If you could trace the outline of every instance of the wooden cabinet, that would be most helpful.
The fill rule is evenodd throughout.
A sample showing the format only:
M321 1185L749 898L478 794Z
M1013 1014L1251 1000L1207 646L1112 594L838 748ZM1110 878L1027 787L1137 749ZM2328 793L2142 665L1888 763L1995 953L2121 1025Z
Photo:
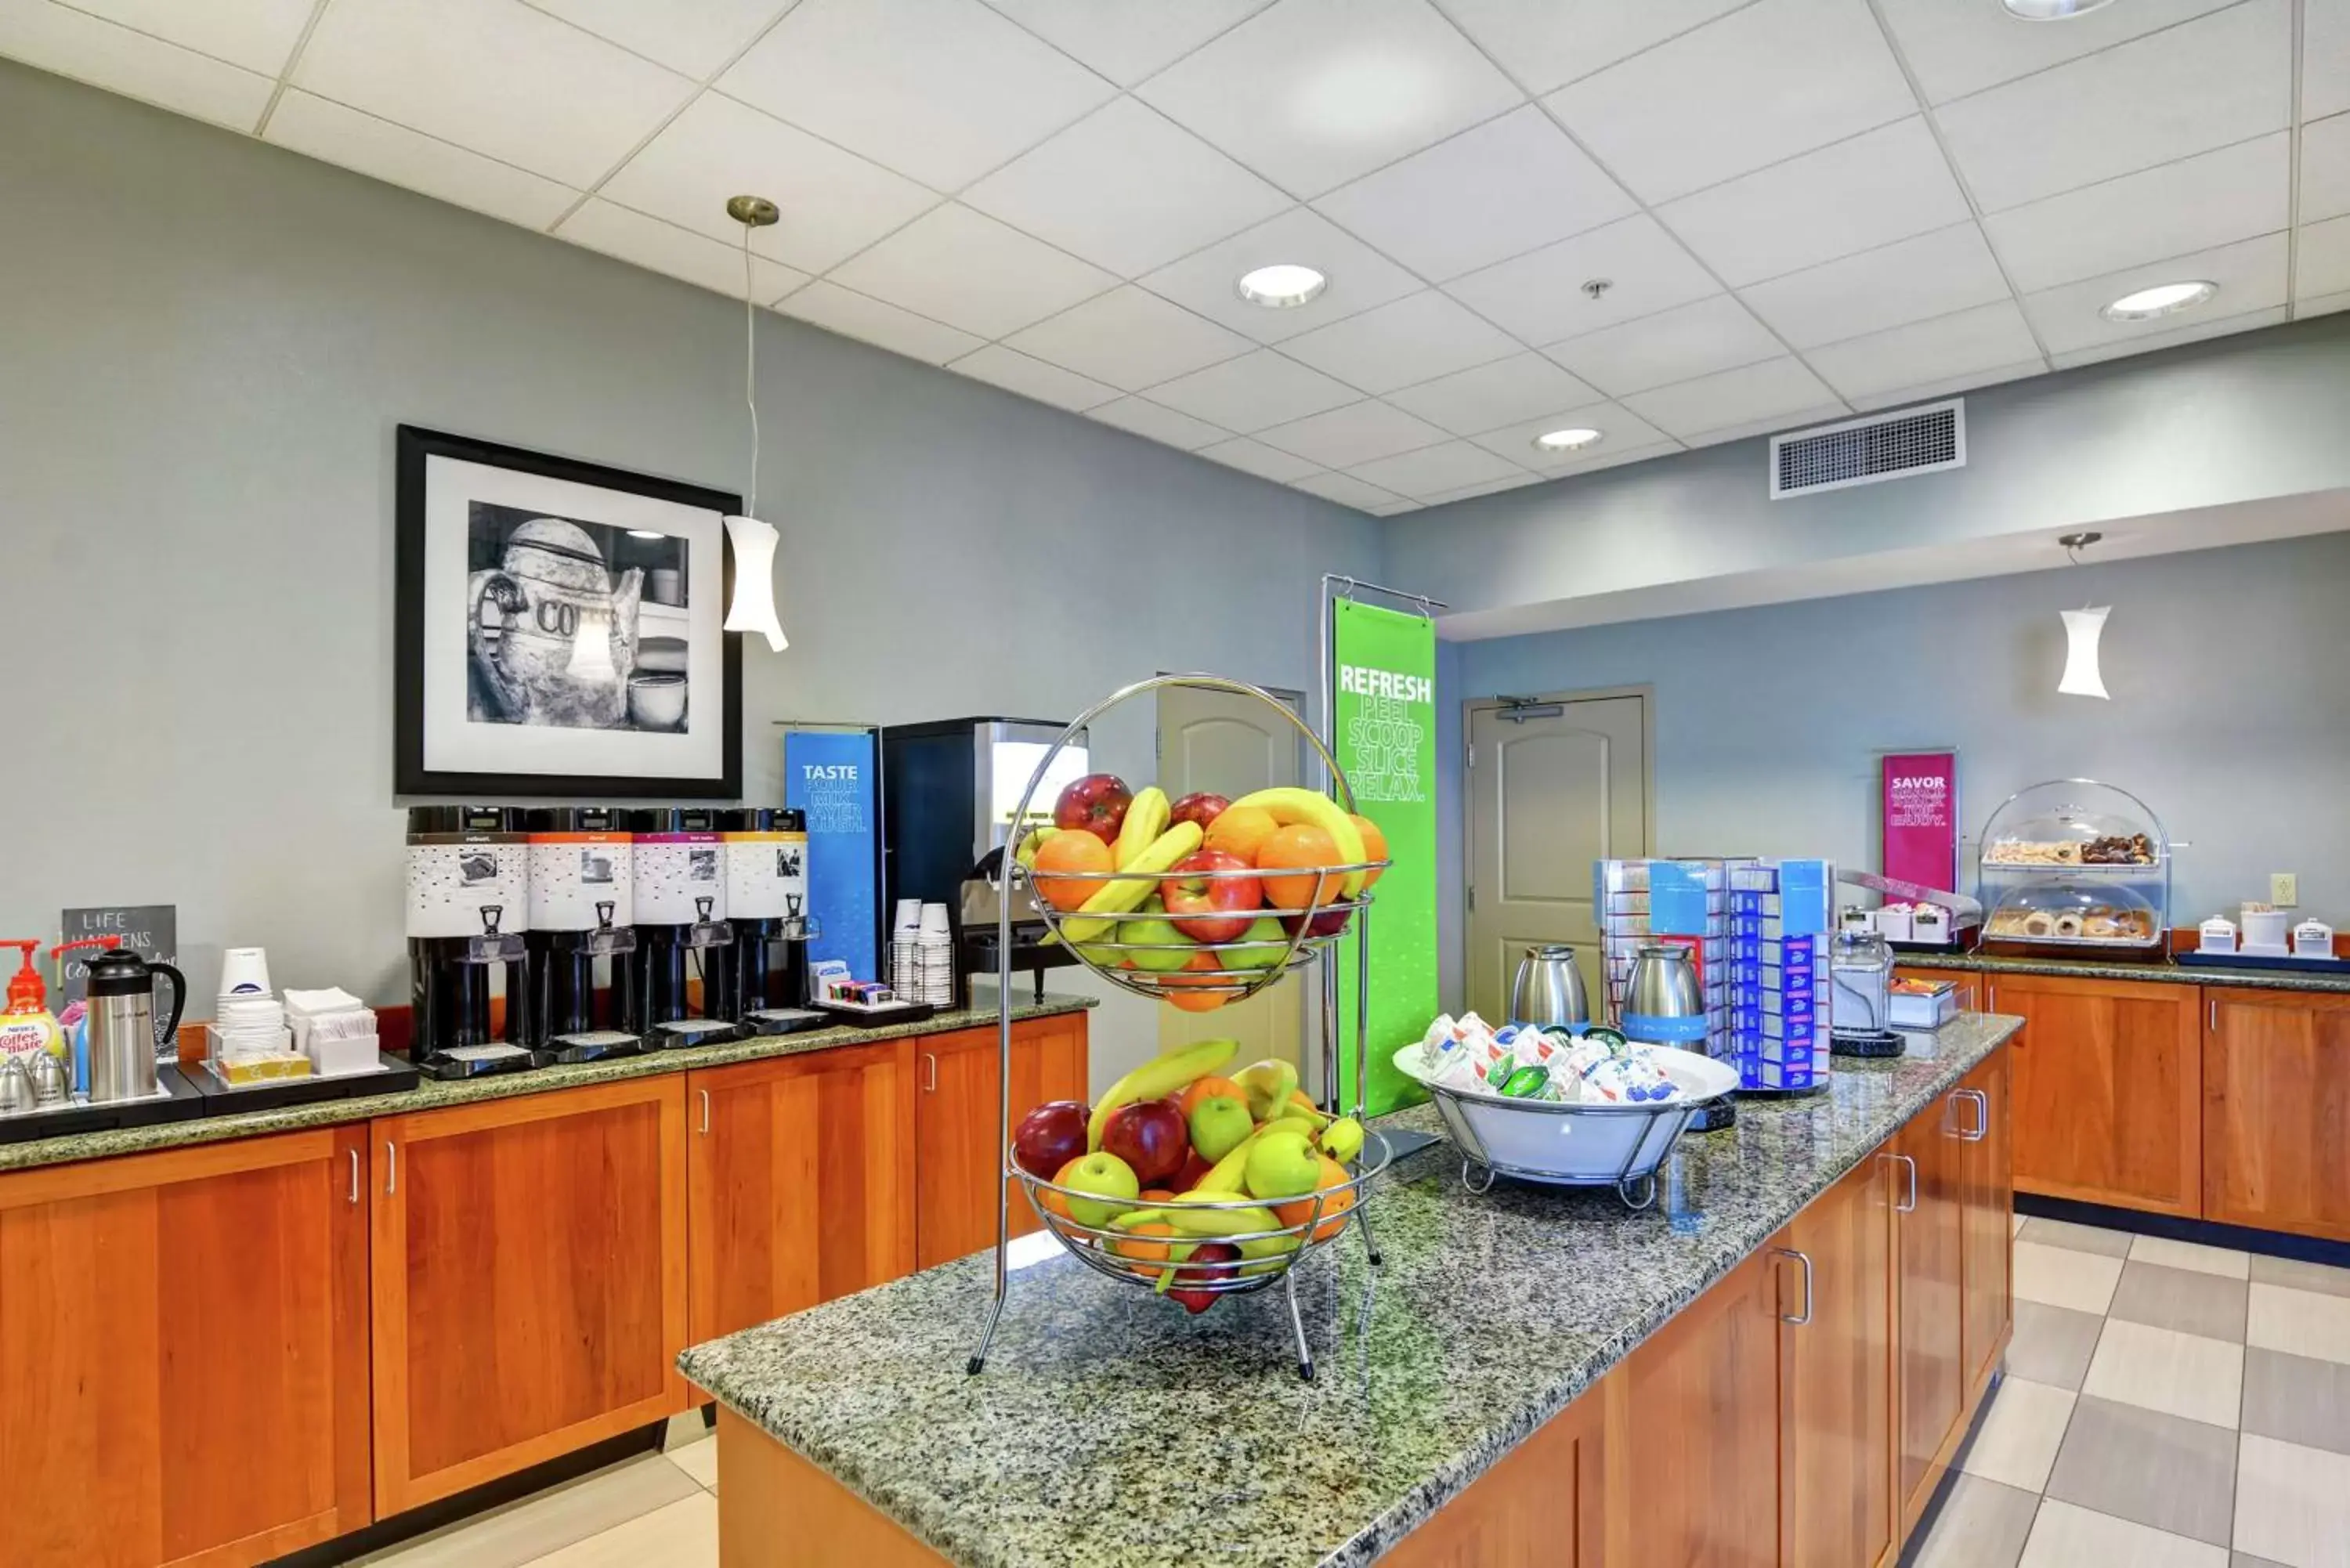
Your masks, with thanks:
M1964 1231L1957 1145L1947 1130L1948 1097L1905 1127L1890 1146L1895 1210L1897 1361L1896 1497L1905 1534L1923 1511L1948 1464L1947 1444L1966 1404L1962 1333Z
M2204 1219L2350 1241L2350 995L2207 987L2203 1059Z
M361 1128L356 1125L0 1176L0 1470L8 1492L0 1511L0 1562L16 1568L140 1568L255 1563L360 1527L369 1521L367 1239Z
M912 1272L915 1265L915 1040L899 1040L692 1072L685 1079L688 1148L689 1344L704 1341Z
M1605 1559L1605 1497L1604 1396L1596 1389L1545 1424L1461 1494L1406 1537L1381 1561L1391 1568L1601 1568Z
M1988 977L1986 1008L2024 1017L2026 1026L2012 1043L2013 1181L2020 1191L2192 1217L2201 1207L2202 1049L2199 987L2175 984L1998 974Z
M1773 1568L1779 1560L1779 1470L1778 1267L1759 1252L1743 1262L1644 1342L1603 1380L1608 1475L1605 1560L1610 1568Z
M688 1400L672 1362L687 1342L684 1078L661 1075L383 1118L371 1124L374 1464L378 1511L387 1516L679 1411Z
M928 1268L994 1245L997 1229L998 1176L1004 1153L1000 1135L999 1033L990 1027L924 1037L916 1041L916 1231L918 1267ZM1063 1015L1014 1024L1011 1104L1014 1123L1037 1104L1054 1099L1088 1100L1087 1035L1084 1017ZM1012 1234L1022 1235L1041 1228L1023 1194L1015 1189L1011 1194Z
M2010 1053L2002 1050L1970 1073L1950 1105L1957 1136L1962 1241L1961 1350L1970 1406L1977 1399L2004 1353L2012 1322L2012 1180L2011 1168Z
M1893 1462L1892 1204L1899 1166L1872 1157L1805 1208L1774 1242L1769 1255L1779 1270L1781 1432L1781 1563L1804 1568L1873 1568L1890 1560L1896 1545Z

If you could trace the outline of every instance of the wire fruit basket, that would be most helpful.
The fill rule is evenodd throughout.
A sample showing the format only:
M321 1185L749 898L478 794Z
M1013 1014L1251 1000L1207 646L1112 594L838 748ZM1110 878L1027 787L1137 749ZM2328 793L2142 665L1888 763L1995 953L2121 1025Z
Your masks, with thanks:
M1010 1191L1016 1181L1045 1230L1065 1251L1101 1276L1173 1297L1196 1314L1221 1297L1284 1286L1301 1376L1311 1380L1314 1362L1295 1296L1295 1265L1357 1225L1363 1231L1371 1263L1379 1262L1364 1210L1368 1186L1392 1164L1392 1146L1380 1131L1368 1128L1344 1179L1286 1198L1191 1194L1173 1201L1110 1198L1059 1185L1019 1165L1012 1139L1009 897L1002 900L998 993L1003 1174L993 1308L968 1372L983 1371L1009 1294ZM1202 1012L1256 995L1289 974L1311 968L1350 931L1355 939L1355 1117L1360 1121L1367 1075L1370 885L1389 862L1368 856L1314 866L1186 869L1181 875L1212 887L1239 877L1278 888L1280 897L1225 915L1242 929L1212 940L1170 940L1168 913L1143 908L1148 896L1187 854L1161 855L1167 865L1143 861L1110 870L1030 869L1014 856L1005 857L1006 892L1018 878L1030 881L1052 941L1066 945L1084 966L1122 991ZM1011 820L1024 822L1060 753L1106 712L1131 700L1170 688L1205 690L1258 699L1302 734L1326 770L1336 807L1351 816L1355 796L1328 746L1288 706L1260 688L1215 675L1166 675L1126 686L1074 720L1038 761ZM1337 1115L1336 988L1326 982L1322 1001L1325 1103L1307 1121Z

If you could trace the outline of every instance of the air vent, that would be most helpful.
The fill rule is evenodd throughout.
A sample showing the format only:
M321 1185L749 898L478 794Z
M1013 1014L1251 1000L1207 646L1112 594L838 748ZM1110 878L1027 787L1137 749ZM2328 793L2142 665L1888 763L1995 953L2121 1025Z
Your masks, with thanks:
M1869 483L1961 466L1966 462L1963 400L1955 400L1775 436L1771 442L1770 495L1774 499Z

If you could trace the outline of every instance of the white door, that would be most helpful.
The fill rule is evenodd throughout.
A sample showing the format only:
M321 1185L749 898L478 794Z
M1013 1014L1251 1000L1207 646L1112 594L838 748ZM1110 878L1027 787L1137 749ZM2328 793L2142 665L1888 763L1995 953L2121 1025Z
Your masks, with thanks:
M1167 687L1158 692L1159 784L1174 799L1202 790L1235 799L1260 788L1300 784L1302 735L1290 722L1254 697L1197 688ZM1304 998L1310 988L1302 975L1268 988L1253 998L1207 1012L1189 1012L1166 1004L1159 1007L1160 1048L1172 1048L1199 1039L1230 1037L1242 1043L1236 1064L1271 1056L1301 1062ZM1277 693L1295 709L1298 700L1294 694Z
M1496 1025L1507 1018L1508 989L1525 947L1560 941L1574 946L1595 1015L1603 1012L1605 992L1594 900L1594 861L1650 853L1646 696L1623 695L1510 704L1484 701L1468 704L1467 862L1468 1000L1473 1009Z

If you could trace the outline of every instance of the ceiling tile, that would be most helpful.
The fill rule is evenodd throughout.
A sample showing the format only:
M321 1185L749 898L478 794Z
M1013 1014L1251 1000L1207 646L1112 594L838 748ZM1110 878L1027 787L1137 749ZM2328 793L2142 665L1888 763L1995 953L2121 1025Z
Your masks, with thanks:
M1142 286L1263 343L1277 342L1419 290L1420 280L1309 209L1298 207L1141 278ZM1318 268L1329 280L1322 295L1302 306L1272 310L1240 298L1236 280L1251 269L1275 263L1299 263Z
M0 5L0 55L191 117L250 132L275 90L272 79L56 5L21 2Z
M2350 216L2308 225L2300 232L2296 277L2297 293L2304 296L2318 296L2350 289Z
M779 311L844 336L870 343L901 355L939 365L981 348L983 339L821 279L787 296L774 307Z
M1525 342L1538 346L1597 330L1720 292L1720 286L1653 218L1641 213L1446 284L1446 291ZM1585 295L1582 285L1595 279L1609 280L1610 286L1596 300Z
M2220 318L2168 332L2055 354L2052 357L2056 369L2064 369L2279 325L2288 319L2288 311L2282 306Z
M1625 216L1635 210L1631 199L1535 106L1527 105L1330 193L1314 203L1319 211L1432 281L1447 279Z
M1799 350L2008 297L2010 290L1979 229L1970 222L1742 289L1740 296L1769 326Z
M1112 286L1113 276L960 204L949 203L926 213L834 271L834 279L847 286L986 337L1001 337Z
M1179 5L1159 0L1126 0L1121 4L1106 4L1104 0L989 0L994 8L1120 86L1129 88L1261 9L1270 0L1182 0Z
M1939 400L1979 388L2018 380L2045 373L2050 368L2045 360L2036 358L2009 365L1973 371L1919 385L1904 387L1847 400L1856 410L1866 413L1898 408L1904 405Z
M270 118L266 140L435 198L542 231L560 218L580 196L570 188L307 93L288 90Z
M1475 437L1475 444L1525 467L1552 477L1607 465L1628 453L1653 454L1674 449L1677 444L1661 431L1618 403L1606 402L1546 415ZM1554 452L1534 445L1538 435L1565 428L1591 428L1602 431L1601 441L1566 452Z
M1367 400L1260 431L1257 439L1326 468L1347 468L1376 459L1440 443L1448 439L1443 430L1376 400Z
M1439 6L1530 92L1545 93L1734 9L1747 0L1435 0Z
M693 88L687 79L513 0L336 0L319 18L293 78L293 85L568 184L590 187L683 103Z
M2051 356L2060 363L2074 351L2193 330L2201 319L2220 319L2286 304L2287 239L2280 233L2193 254L2157 262L2022 296L2023 306ZM2141 322L2109 322L2099 313L2105 305L2133 291L2166 282L2204 278L2220 286L2217 297L2188 312Z
M1687 441L1708 432L1794 414L1837 401L1835 393L1798 358L1784 357L1635 395L1625 400L1637 412L1668 432Z
M1761 0L1549 96L1544 100L1572 133L1638 196L1653 204L1673 198L1914 113L1915 99L1865 0Z
M1732 296L1717 295L1555 344L1544 354L1613 398L1779 356L1786 348Z
M1464 441L1455 441L1359 464L1350 471L1355 477L1412 498L1425 500L1436 494L1515 475L1523 470L1488 450Z
M1688 438L1687 444L1691 450L1837 422L1851 417L1850 410L1840 403L1830 402L1808 408L1792 410L1719 428Z
M2302 114L2307 121L2350 110L2350 0L2304 0Z
M1008 340L1013 348L1128 391L1139 390L1250 351L1253 345L1247 339L1131 285L1098 296L1022 331Z
M281 73L314 8L314 0L205 0L198 5L186 0L75 0L72 8L271 78Z
M2300 219L2304 224L2350 212L2350 114L2342 114L2305 126L2302 133Z
M529 0L534 5L697 80L706 80L793 4L793 0L671 0L650 6L639 0Z
M1717 186L1665 206L1658 214L1696 255L1733 288L1966 220L1970 212L1925 119L1913 117Z
M1186 452L1227 440L1231 432L1185 414L1137 397L1126 396L1087 410L1088 417Z
M1521 348L1511 337L1451 298L1431 290L1400 299L1286 341L1283 351L1366 392L1379 393L1509 356Z
M1148 107L1123 96L972 186L962 198L971 205L1123 276L1135 276L1260 222L1291 205L1284 193Z
M1492 117L1520 101L1522 94L1425 0L1281 0L1140 86L1139 96L1299 197L1313 197Z
M1819 348L1805 356L1813 369L1847 400L1935 383L1973 373L2030 362L2038 367L2040 349L2018 306L2011 298Z
M2018 20L1996 4L1955 4L1950 0L1877 0L1878 6L1929 102L1940 103L2074 59L2232 4L2236 0L2137 0L2045 24Z
M1292 482L1290 486L1359 510L1374 511L1399 509L1405 498L1345 473L1320 473Z
M936 203L937 197L923 186L722 95L705 92L604 183L600 195L739 247L743 230L724 209L732 195L754 192L777 202L780 223L754 234L754 251L812 273L829 269Z
M740 303L746 284L741 250L598 199L590 199L552 231L562 239L729 296ZM809 280L806 274L756 256L754 260L754 297L761 304L770 303Z
M721 89L941 191L955 191L1101 105L1116 90L1107 82L975 0L803 0L716 82Z
M1552 476L1525 472L1521 472L1479 483L1435 494L1426 498L1429 504L1444 504L1544 483Z
M1357 390L1267 348L1188 375L1150 389L1153 400L1242 433L1250 433L1360 399Z
M2290 0L2248 0L2237 6L1965 99L1935 111L1952 157L1983 211L1993 212L2282 129L2290 122Z
M1377 517L1388 517L1423 509L1424 504L1417 501L1399 499L1395 501L1364 508L1370 515Z
M1074 411L1082 411L1118 398L1118 389L998 345L987 345L947 367L959 373L991 383L1035 400Z
M2198 251L2287 226L2291 182L2291 132L2281 132L2063 193L1986 217L1982 223L2016 289L2029 292L2106 273L2139 262Z
M1474 435L1548 411L1600 400L1601 394L1541 355L1528 352L1395 391L1386 400L1459 436Z
M1197 454L1277 483L1288 483L1317 471L1318 464L1264 444L1251 438L1242 437L1200 448Z

